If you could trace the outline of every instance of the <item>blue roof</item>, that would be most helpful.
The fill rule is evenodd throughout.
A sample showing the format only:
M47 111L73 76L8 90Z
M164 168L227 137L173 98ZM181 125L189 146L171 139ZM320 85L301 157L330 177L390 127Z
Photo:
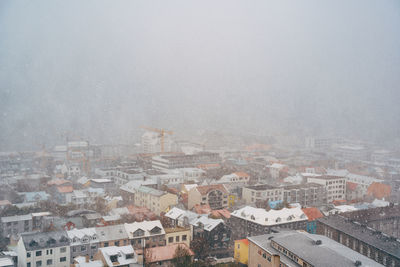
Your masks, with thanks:
M32 202L43 201L48 200L49 196L46 192L42 191L37 191L39 192L29 192L21 193L25 195L26 202Z
M278 205L282 203L284 201L280 200L276 200L278 201L269 201L268 203L270 207L270 208L275 209L277 206Z

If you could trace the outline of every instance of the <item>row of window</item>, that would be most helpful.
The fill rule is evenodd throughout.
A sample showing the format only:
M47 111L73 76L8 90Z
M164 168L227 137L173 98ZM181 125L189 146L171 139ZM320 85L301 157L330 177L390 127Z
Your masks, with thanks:
M37 257L42 256L42 250L37 250L35 253L35 254ZM46 255L52 255L53 253L53 249L47 249L46 251ZM61 247L60 249L60 253L65 253L66 251L66 247ZM26 257L29 258L31 257L31 252L27 252Z
M174 241L174 237L169 237L168 240L169 243L173 243ZM187 239L187 235L182 235L182 239L181 239L182 241L186 241ZM176 236L175 238L175 242L180 242L180 237L181 236Z
M53 265L53 260L51 259L47 259L46 261L46 265ZM39 267L43 266L43 262L40 260L38 261L36 261L36 266ZM60 257L60 262L66 262L67 260L67 258L65 257ZM31 263L29 261L27 264L27 267L31 267Z

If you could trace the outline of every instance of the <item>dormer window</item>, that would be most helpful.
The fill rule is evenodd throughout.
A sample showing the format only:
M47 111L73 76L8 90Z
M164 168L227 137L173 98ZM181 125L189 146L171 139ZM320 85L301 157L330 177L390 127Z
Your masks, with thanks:
M253 215L251 215L251 220L255 220L255 216Z
M161 228L157 226L156 226L150 231L152 234L156 234L161 233Z
M281 218L279 216L276 220L276 222L281 222Z

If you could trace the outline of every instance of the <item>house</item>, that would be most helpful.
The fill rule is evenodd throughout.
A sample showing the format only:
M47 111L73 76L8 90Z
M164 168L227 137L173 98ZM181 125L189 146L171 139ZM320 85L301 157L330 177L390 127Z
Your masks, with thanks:
M139 250L143 248L143 246L149 247L164 246L165 244L165 231L159 219L154 221L150 221L136 222L128 224L126 222L123 226L128 236L129 242L134 248Z
M128 234L125 229L124 225L110 225L112 226L96 227L95 229L97 238L99 239L99 247L120 246L125 246L129 244L129 238Z
M71 185L61 185L53 188L53 196L57 203L60 204L66 204L71 202L71 199L73 190L73 186Z
M228 222L232 230L233 238L236 240L245 238L249 236L267 233L277 229L306 229L306 222L309 220L300 207L290 208L284 208L280 210L271 210L267 211L264 209L247 206L231 212L231 217Z
M207 243L210 248L209 254L214 257L221 258L229 257L231 253L231 247L230 243L231 237L231 230L225 222L221 219L215 219L209 218L205 216L201 216L191 222L192 228L192 239L203 238Z
M283 201L287 203L299 203L303 207L308 207L317 206L321 205L326 204L327 199L326 198L326 189L323 185L315 183L308 183L306 184L292 185L288 185L283 187Z
M93 261L88 258L90 257L77 256L79 257L74 258L73 264L71 264L71 266L76 267L104 267L104 265L102 261L101 260L97 260Z
M135 193L135 199L134 204L137 206L141 206L145 207L149 209L153 212L158 215L162 212L166 211L173 206L178 205L178 196L170 193L145 186L140 186Z
M343 267L366 266L382 266L362 255L324 236L312 234L302 231L287 230L277 233L248 237L249 242L248 263L248 267L257 267L302 266L308 267L315 266L334 267L339 266Z
M88 256L91 260L97 252L99 247L99 240L95 228L84 228L82 229L75 229L67 231L67 235L70 240L70 260L72 263L75 257L82 256Z
M202 205L207 204L213 209L219 209L228 208L228 196L229 194L225 187L221 184L217 184L213 185L198 186L191 189L188 193L188 208L191 209L197 204L201 204Z
M191 235L191 228L189 227L186 228L182 227L175 227L173 228L166 228L165 231L165 235L166 245L174 244L179 243L185 243L189 248L190 246L190 241L192 240Z
M36 267L45 266L66 267L70 267L70 242L68 237L66 231L55 231L51 232L47 232L24 234L21 237L18 242L17 248L18 258L18 267Z
M316 219L324 217L320 210L315 207L310 207L308 208L303 208L302 210L305 214L307 216L308 220L306 224L306 231L312 234L315 234L317 225Z
M23 198L23 202L27 203L31 203L34 202L34 203L42 201L46 201L48 200L50 195L48 194L44 191L39 191L37 192L27 192L19 193Z
M26 215L19 215L13 216L1 217L0 221L1 223L1 232L4 238L5 237L9 237L13 235L18 235L25 232L31 232L33 228L33 222L31 213Z
M168 267L172 267L176 265L173 262L174 257L177 250L180 247L188 252L188 256L190 256L189 261L193 261L194 254L192 250L184 243L179 243L181 244L173 244L165 246L146 249L146 253L147 257L145 259L146 263L149 264L154 264L158 266Z
M101 188L105 190L106 191L112 190L115 186L114 182L110 179L104 179L98 178L100 179L91 179L90 182L90 186L94 188Z
M250 175L244 172L236 172L231 174L222 176L217 182L219 184L228 184L233 185L237 187L242 187L246 185L248 185L250 179Z
M234 243L234 256L235 262L237 262L239 263L247 266L248 262L249 243L248 239L242 239L240 240L235 240Z
M125 246L114 246L99 248L98 253L93 257L97 260L101 260L103 266L107 266L111 267L118 266L130 267L137 266L138 259L136 254L132 246L129 245Z
M336 215L317 219L317 234L325 236L373 260L380 264L387 266L400 266L400 242L394 237L392 237L358 222L342 216Z
M200 215L195 213L191 211L183 210L175 207L170 210L164 215L165 217L170 219L170 222L173 227L188 227L196 220L201 216L206 216L204 215Z

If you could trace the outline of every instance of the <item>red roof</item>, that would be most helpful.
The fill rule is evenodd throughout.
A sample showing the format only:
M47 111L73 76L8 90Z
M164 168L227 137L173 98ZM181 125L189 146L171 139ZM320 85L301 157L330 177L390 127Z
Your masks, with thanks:
M237 172L233 173L240 177L250 177L250 175L244 172Z
M324 216L320 211L320 210L314 207L309 207L311 208L303 208L302 210L308 218L308 221L313 221L319 218L325 217Z
M372 196L378 199L381 199L389 197L391 194L391 186L389 185L384 184L376 182L374 182L368 187L367 191L367 195Z
M59 193L69 193L73 192L73 188L70 184L69 186L58 186L57 189Z
M346 182L346 188L351 191L355 191L358 185L357 183L350 182Z
M225 187L221 184L217 184L215 185L197 186L196 188L200 193L202 195L207 195L210 191L215 190L219 190L226 194L228 193Z
M242 239L240 240L235 240L235 242L238 242L243 243L247 245L249 244L249 240L247 239Z
M212 210L208 204L200 205L201 204L196 204L193 208L196 213L199 214L207 214L211 213Z
M12 203L8 200L0 200L0 206L2 206L11 205Z
M221 209L219 210L214 210L211 212L212 216L219 218L224 217L224 218L229 219L231 216L230 212L226 209Z
M61 185L69 183L71 183L71 182L65 179L55 179L50 181L46 184L51 185Z
M184 243L179 243L177 244L170 244L170 245L151 248L146 249L150 255L150 259L145 259L148 263L164 261L172 260L174 257L176 250L179 246L181 246L187 250L192 257L194 254L192 250Z

